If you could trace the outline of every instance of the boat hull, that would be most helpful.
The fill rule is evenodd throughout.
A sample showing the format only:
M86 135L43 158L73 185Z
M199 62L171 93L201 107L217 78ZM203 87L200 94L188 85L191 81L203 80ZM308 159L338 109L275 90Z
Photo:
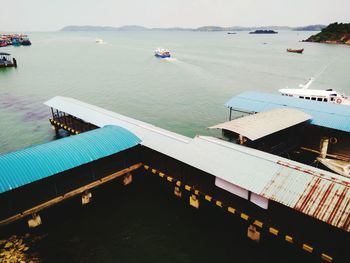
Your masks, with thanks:
M298 53L300 54L303 53L304 49L295 49L297 50L291 49L287 49L287 52Z
M9 64L0 64L0 68L14 67L16 66L12 63L7 63Z
M157 54L156 52L155 56L161 58L168 58L172 56L170 54L168 55Z

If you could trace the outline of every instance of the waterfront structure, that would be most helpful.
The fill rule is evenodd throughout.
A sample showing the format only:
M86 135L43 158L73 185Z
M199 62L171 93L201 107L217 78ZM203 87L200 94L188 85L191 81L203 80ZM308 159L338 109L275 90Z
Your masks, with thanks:
M350 228L350 218L348 206L350 198L350 178L345 177L276 155L208 136L186 137L138 120L124 116L72 98L55 97L44 103L52 109L53 116L50 122L56 130L62 129L73 135L71 140L92 132L97 132L107 125L114 125L122 128L139 138L127 158L134 158L132 163L141 165L133 172L139 175L156 176L161 182L166 183L175 195L187 201L191 206L197 208L212 206L225 211L239 221L246 236L258 242L266 237L275 238L329 262L345 257ZM298 112L296 118L286 125L298 126L313 121L313 114ZM83 128L91 127L96 130L85 133L78 129L80 121ZM33 187L41 182L39 181L27 186ZM101 166L91 165L94 171ZM74 129L68 126L69 123L76 125ZM119 171L111 169L112 174ZM16 193L16 188L9 192ZM338 240L330 243L329 240ZM286 126L280 126L277 130Z

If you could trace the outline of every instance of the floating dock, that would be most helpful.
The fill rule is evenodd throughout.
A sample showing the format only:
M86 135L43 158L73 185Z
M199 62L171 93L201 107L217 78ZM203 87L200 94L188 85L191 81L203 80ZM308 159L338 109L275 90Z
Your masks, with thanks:
M44 103L51 108L53 116L50 121L56 131L63 129L75 135L39 146L0 156L0 164L8 166L5 171L0 171L0 202L7 204L8 209L2 210L0 224L6 224L23 217L32 216L35 220L40 210L75 195L82 194L82 200L89 200L92 189L101 183L121 177L124 184L130 183L133 176L156 176L162 182L168 185L176 196L183 199L196 209L209 205L214 206L227 212L228 216L233 216L246 226L246 234L249 238L258 242L268 235L328 262L333 262L344 257L349 239L350 223L349 205L350 201L350 178L345 177L262 151L208 136L199 136L189 138L152 125L72 98L62 97L55 97ZM37 167L52 166L52 172L36 173ZM313 120L312 114L305 113L296 123ZM28 173L33 175L29 181L21 181ZM21 172L20 162L24 167L33 166L27 171ZM71 165L62 167L62 163L71 163Z

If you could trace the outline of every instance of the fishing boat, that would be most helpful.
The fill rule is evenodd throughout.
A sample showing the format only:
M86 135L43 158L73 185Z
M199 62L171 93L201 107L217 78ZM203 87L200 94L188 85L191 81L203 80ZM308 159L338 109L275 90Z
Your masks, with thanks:
M17 67L17 63L15 58L11 58L11 55L8 53L0 52L0 68L13 67Z
M23 37L19 39L21 40L20 41L21 45L26 46L30 46L31 44L31 42L28 37Z
M20 46L21 44L20 39L18 38L13 38L12 41L12 45L15 46Z
M163 58L167 58L171 56L169 51L165 49L161 48L159 48L155 50L155 56L158 57Z
M288 47L287 52L297 53L301 53L299 54L303 53L304 49L293 49L289 48Z
M350 100L349 96L347 96L332 89L321 90L315 89L308 89L312 83L315 79L316 78L310 78L310 80L305 84L300 84L299 87L301 88L291 89L288 88L284 89L279 89L279 92L283 95L281 96L286 96L308 100L315 101L332 103L346 105L350 105Z

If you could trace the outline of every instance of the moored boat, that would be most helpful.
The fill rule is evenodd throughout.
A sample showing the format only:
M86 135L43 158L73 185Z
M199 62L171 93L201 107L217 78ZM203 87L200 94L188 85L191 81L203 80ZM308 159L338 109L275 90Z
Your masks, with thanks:
M7 42L3 40L0 40L0 47L4 47L7 46Z
M297 53L301 53L299 54L303 53L304 49L293 49L289 48L288 47L287 52Z
M167 49L159 48L155 50L155 56L158 57L163 58L167 58L171 56L169 51Z
M15 58L11 58L11 55L8 53L0 52L0 68L13 67L17 67L17 62Z
M24 37L20 39L20 41L21 45L26 46L30 46L31 44L31 42L28 37Z

